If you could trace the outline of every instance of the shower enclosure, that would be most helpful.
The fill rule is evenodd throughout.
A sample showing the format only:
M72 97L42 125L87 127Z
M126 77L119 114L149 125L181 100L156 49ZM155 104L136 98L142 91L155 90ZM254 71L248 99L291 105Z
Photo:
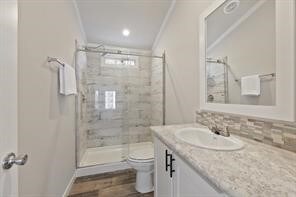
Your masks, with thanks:
M85 67L75 67L78 74L78 94L76 104L76 119L77 123L76 132L76 153L77 167L82 167L105 164L116 163L125 161L130 150L149 146L153 146L151 132L149 128L152 125L162 125L164 118L163 104L164 80L164 56L152 56L150 51L122 48L108 47L101 45L94 47L84 47L76 52L85 54L87 63Z
M222 59L207 58L206 62L207 84L207 100L208 102L219 103L228 103L229 99L228 82L228 70L227 57L225 57Z

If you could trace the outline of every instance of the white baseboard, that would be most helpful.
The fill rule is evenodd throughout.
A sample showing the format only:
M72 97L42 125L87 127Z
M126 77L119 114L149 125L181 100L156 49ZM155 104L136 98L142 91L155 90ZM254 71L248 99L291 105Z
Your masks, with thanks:
M68 196L74 182L76 177L76 171L74 171L74 173L67 186L63 194L63 197L67 197Z
M117 162L119 163L115 163L99 165L87 167L78 168L76 171L76 177L86 176L91 175L103 173L110 172L114 171L127 169L131 168L129 164L126 162Z

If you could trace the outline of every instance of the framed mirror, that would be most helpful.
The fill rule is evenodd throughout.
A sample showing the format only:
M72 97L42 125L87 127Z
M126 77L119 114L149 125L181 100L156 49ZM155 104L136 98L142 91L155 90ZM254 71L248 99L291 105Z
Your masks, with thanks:
M295 0L290 0L217 0L200 17L200 110L215 111L241 115L289 121L295 121L295 19Z

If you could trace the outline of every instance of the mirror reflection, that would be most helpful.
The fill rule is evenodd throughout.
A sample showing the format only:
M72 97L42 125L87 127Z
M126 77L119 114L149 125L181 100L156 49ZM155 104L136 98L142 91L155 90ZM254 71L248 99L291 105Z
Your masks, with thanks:
M206 44L206 90L207 102L256 105L275 105L276 77L276 52L275 11L276 7L275 0L228 0L206 18L206 27L207 31Z

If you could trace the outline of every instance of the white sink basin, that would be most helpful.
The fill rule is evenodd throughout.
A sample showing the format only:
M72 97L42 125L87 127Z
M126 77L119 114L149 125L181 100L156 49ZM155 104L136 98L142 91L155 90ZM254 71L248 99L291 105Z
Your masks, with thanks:
M179 139L185 142L195 146L207 149L226 151L230 151L237 150L243 148L244 144L242 141L232 136L228 137L221 136L213 133L208 129L206 128L185 128L177 131L176 130L175 136Z

